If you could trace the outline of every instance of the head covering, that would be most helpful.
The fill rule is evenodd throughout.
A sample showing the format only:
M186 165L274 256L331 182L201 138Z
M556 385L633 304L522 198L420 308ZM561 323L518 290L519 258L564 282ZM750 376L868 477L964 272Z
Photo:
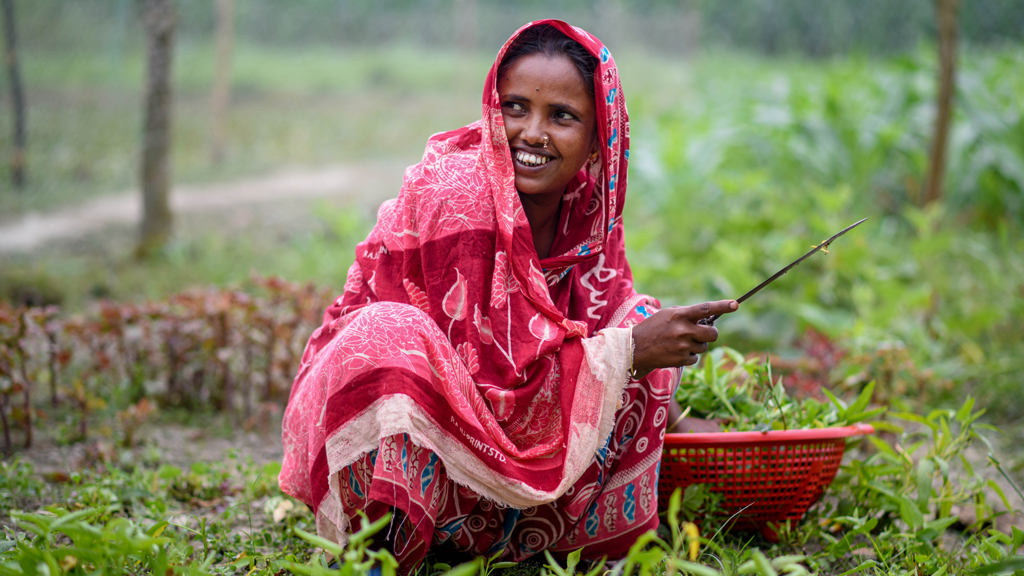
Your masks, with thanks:
M483 92L482 119L460 129L431 136L421 162L407 169L400 197L381 206L376 227L358 249L343 298L326 312L325 324L370 302L382 300L413 304L430 315L443 328L453 345L470 344L478 353L494 345L501 353L478 359L485 381L504 389L516 389L531 366L561 348L565 338L586 337L607 326L622 302L633 293L631 275L625 256L621 213L625 198L629 135L628 118L617 69L608 49L588 32L557 20L543 20L525 25L502 47L488 75ZM533 242L531 230L515 187L515 174L497 92L497 69L514 40L527 28L549 24L578 42L600 60L594 77L598 137L602 143L598 162L579 171L566 188L551 257L539 261Z
M524 26L502 47L488 75L483 94L483 131L491 145L481 148L481 159L488 173L492 175L491 186L506 242L525 241L532 246L532 235L514 188L514 169L502 119L497 87L497 72L508 50L525 30L540 25L550 25L578 42L600 61L593 78L600 162L589 169L585 166L568 185L565 195L558 237L550 253L558 255L540 261L547 284L553 285L571 268L581 263L596 262L597 256L608 251L610 256L624 255L621 233L616 243L613 233L616 225L621 229L621 216L626 190L626 174L629 152L629 122L620 81L615 63L609 51L598 39L581 29L557 20L542 20ZM533 250L518 250L513 253L513 268L528 271L531 259L537 260ZM604 327L588 323L589 330ZM544 300L541 295L532 295L531 299ZM512 243L507 245L511 254Z
M345 532L348 511L367 490L343 490L346 476L337 472L374 454L372 479L395 473L388 455L409 453L395 446L415 445L438 457L449 477L479 495L513 508L530 508L559 499L579 480L611 433L617 408L634 397L623 392L626 373L595 365L595 356L627 354L628 345L614 344L599 331L641 321L656 302L635 293L625 256L621 215L625 195L629 137L628 119L615 62L598 38L558 20L542 20L523 27L501 48L484 86L481 121L430 138L421 162L407 169L399 197L381 205L376 226L359 246L342 295L325 313L323 325L310 338L286 413L283 436L286 451L280 485L315 509L320 530ZM557 234L549 258L539 260L515 185L515 174L497 92L497 70L508 48L524 30L549 24L582 45L600 61L593 77L600 161L579 171L563 193ZM383 493L364 497L391 502L410 515L430 515L408 502L427 495L425 479L422 494L398 496ZM434 517L417 523L424 542L430 543ZM600 472L595 486L577 496L577 508L600 491ZM650 475L656 464L652 460L633 471ZM629 430L629 439L639 433L641 415Z

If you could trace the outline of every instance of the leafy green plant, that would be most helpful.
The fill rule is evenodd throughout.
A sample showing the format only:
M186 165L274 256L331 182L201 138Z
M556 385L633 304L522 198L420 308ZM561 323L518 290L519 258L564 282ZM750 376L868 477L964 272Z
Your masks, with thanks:
M826 389L822 389L829 402L822 403L812 398L797 400L788 395L782 378L773 378L770 357L762 361L757 355L747 358L732 348L719 347L706 354L693 369L684 371L675 398L684 409L689 408L695 417L714 418L722 422L724 431L757 431L837 427L870 420L886 412L884 407L869 408L875 386L873 381L867 384L852 403L848 404Z
M18 527L33 536L18 541L0 557L0 572L6 575L33 574L40 572L42 566L50 574L73 573L133 574L144 571L160 574L184 574L195 575L208 574L210 560L199 564L183 565L186 554L184 547L175 545L172 539L162 536L168 522L160 522L145 530L136 523L121 517L115 517L103 522L98 518L116 511L117 507L89 508L73 512L53 506L42 512L29 514L13 512L12 517Z

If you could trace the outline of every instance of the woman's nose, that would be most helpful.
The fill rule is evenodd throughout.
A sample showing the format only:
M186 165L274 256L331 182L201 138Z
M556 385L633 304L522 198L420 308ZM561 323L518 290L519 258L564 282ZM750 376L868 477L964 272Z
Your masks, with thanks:
M543 122L535 117L527 120L521 133L521 137L524 142L532 146L540 148L544 146L548 138L547 132L544 129Z

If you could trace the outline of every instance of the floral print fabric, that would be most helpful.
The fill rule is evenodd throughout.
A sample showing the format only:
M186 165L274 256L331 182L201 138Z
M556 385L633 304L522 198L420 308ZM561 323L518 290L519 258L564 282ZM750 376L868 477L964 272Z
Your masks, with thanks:
M482 120L430 139L421 162L407 169L400 196L381 205L376 227L359 246L342 295L325 313L323 325L310 337L286 412L283 433L285 455L280 481L282 488L314 509L320 534L343 543L358 510L374 517L394 508L399 514L386 535L405 570L415 566L430 548L446 542L461 551L520 560L545 549L564 552L584 547L585 557L623 554L638 534L656 525L657 469L675 370L658 370L640 382L628 380L629 327L656 311L657 301L635 293L625 255L621 214L625 196L629 138L628 119L615 63L607 49L589 33L559 21L546 20L527 25L551 24L580 43L601 61L595 77L600 160L580 171L565 192L552 257L539 261L514 183L514 171L496 92L496 71L509 44L500 51L484 87Z

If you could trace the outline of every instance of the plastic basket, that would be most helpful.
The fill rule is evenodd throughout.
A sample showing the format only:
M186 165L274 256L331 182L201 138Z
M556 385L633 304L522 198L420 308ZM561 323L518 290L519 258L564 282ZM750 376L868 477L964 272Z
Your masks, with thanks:
M658 488L658 501L662 509L667 506L671 494L678 487L685 488L692 484L705 484L710 490L723 496L722 507L731 516L736 515L729 527L736 530L759 530L770 542L778 539L769 522L777 525L788 520L799 521L810 506L819 500L839 469L847 437L874 433L874 428L868 425L854 425L848 427L785 431L665 434Z

